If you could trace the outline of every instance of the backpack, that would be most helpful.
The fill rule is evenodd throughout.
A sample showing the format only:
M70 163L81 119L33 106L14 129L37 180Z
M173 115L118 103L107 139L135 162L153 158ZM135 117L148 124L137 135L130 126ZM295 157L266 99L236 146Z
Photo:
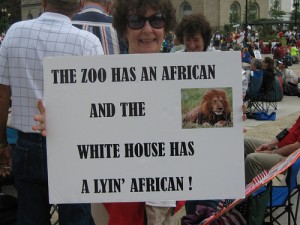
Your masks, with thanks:
M289 96L296 96L300 97L300 91L297 86L297 85L294 84L290 82L289 82L285 84L284 85L284 95Z
M288 66L292 66L293 64L293 59L291 55L287 54L283 57L283 60L284 64Z

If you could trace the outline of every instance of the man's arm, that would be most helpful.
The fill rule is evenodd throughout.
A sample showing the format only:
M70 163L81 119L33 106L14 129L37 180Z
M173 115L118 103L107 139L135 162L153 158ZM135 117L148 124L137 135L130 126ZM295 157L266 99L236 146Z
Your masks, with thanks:
M7 121L8 117L9 104L11 96L11 91L10 86L0 84L0 146L6 143L7 143L6 130Z
M295 144L290 144L278 149L273 152L275 153L283 156L287 156L286 157L293 153L295 151L300 148L300 143L298 142L293 143Z
M7 143L6 129L8 114L10 98L11 98L11 91L10 86L0 84L0 176L6 176L11 174L12 168L12 151L11 147Z
M264 144L263 144L258 147L257 147L255 151L257 152L268 151L272 151L275 147L277 145L278 141L277 139L274 139L269 142Z

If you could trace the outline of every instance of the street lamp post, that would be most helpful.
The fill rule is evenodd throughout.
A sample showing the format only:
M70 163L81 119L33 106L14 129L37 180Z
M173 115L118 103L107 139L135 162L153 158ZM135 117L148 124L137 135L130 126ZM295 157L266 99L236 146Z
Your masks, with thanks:
M294 5L295 11L295 16L294 20L295 18L294 24L294 28L296 31L297 27L297 15L299 4L299 0L294 0L293 7Z
M245 41L247 44L248 36L248 0L246 0L246 4L245 15L245 34L244 39L245 37Z

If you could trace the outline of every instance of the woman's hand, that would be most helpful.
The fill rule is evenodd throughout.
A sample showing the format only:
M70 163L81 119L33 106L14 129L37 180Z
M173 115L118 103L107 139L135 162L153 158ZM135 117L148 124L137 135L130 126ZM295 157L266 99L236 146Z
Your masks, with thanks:
M35 131L39 131L43 137L47 135L46 128L45 113L45 108L42 101L40 100L38 100L37 106L41 114L35 115L34 118L35 121L39 122L39 123L33 126L32 125L32 129Z

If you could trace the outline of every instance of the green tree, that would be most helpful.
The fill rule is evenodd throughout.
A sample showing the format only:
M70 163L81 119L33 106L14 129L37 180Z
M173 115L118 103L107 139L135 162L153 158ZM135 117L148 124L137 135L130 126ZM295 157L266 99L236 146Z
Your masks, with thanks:
M257 5L253 0L249 0L248 2L247 9L248 13L247 14L246 16L246 7L245 8L245 17L244 21L246 21L246 17L247 15L248 22L250 22L259 19L257 18L258 12Z
M237 4L238 3L233 3L230 8L229 23L233 25L235 24L239 24L240 22L239 8Z
M270 14L271 18L276 19L281 19L285 14L285 12L280 10L280 4L279 0L275 0L270 10Z
M296 18L298 22L299 19L300 21L300 13L298 8L297 13L298 14L294 13L297 11L295 9L291 12L290 16L291 14L290 19L291 21L295 21ZM297 16L295 19L295 14Z
M1 33L5 31L10 25L16 22L21 20L21 0L12 0L6 1L0 0L0 31ZM7 9L2 11L2 9Z
M257 19L258 19L257 16L257 7L256 3L251 0L248 5L248 21L253 21Z
M299 7L297 10L297 14L295 9L291 12L290 16L290 20L295 22L296 23L296 27L297 26L299 22L298 21L300 20L300 16ZM292 24L288 27L291 29L293 29L293 28L295 24Z
M239 14L236 12L232 12L231 14L230 12L229 23L232 24L238 24L239 22Z

